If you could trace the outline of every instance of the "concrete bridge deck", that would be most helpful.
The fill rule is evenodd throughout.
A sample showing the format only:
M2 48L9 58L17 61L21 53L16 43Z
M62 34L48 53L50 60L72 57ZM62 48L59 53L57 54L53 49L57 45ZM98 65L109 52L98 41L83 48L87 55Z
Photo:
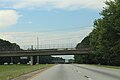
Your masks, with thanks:
M30 51L0 51L0 57L11 56L34 56L47 55L72 55L85 54L89 54L89 50L85 49L86 50L44 50Z

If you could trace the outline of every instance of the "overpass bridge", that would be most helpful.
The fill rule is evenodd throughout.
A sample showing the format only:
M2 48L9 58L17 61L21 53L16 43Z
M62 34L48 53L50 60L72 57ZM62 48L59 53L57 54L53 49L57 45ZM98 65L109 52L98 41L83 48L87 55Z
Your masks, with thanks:
M57 49L48 49L44 50L46 49L42 50L38 49L40 50L30 50L16 51L0 51L0 57L7 57L20 56L20 57L23 56L30 56L31 65L33 65L34 58L32 57L36 56L37 58L37 63L39 63L39 56L46 55L80 55L78 54L84 55L88 55L90 50L87 48L83 49L75 50L77 49L72 50L71 48L71 50L65 49L61 50Z

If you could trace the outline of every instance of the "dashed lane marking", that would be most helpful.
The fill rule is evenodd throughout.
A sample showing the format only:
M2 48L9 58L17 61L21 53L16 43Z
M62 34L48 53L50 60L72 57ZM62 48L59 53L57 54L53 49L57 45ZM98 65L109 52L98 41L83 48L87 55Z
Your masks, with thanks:
M83 76L85 77L89 80L93 80L93 79L85 75Z

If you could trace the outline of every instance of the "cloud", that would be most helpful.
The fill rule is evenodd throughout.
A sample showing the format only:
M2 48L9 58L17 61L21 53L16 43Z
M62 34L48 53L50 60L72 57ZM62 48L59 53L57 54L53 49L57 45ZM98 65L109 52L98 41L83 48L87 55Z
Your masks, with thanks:
M47 45L55 45L60 44L61 47L63 43L64 44L68 44L66 46L69 44L73 44L74 48L78 42L79 43L85 36L87 36L92 30L92 28L88 28L82 29L81 27L81 30L77 31L69 32L64 33L66 34L62 33L46 32L8 32L0 33L0 37L3 39L7 40L11 42L17 43L23 48L25 46L27 48L31 46L31 45L35 45L33 46L36 47L37 39L38 36L39 38L39 42L41 46L42 44L44 48L46 44Z
M83 8L94 9L99 9L103 7L104 5L104 1L106 0L62 0L58 2L56 2L55 7L58 8L62 9L75 10Z
M5 6L6 3L6 6L10 6L17 9L25 8L30 9L37 9L35 8L39 9L43 8L48 9L57 9L72 10L77 10L82 8L93 9L100 9L104 6L105 6L104 2L107 0L14 0L10 1L9 0L5 1L1 1L3 2L1 4Z
M38 8L42 7L47 8L60 9L64 9L73 10L83 8L97 9L101 8L105 5L104 2L105 1L107 0L24 0L19 3L17 3L13 6L16 8L31 8L38 7Z
M18 20L20 16L15 10L0 10L0 28L3 28L11 26L17 23Z

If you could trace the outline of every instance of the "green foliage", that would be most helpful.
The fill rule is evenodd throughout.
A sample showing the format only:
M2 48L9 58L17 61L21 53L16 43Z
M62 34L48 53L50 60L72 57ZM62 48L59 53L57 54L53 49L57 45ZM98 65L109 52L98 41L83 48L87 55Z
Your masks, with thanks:
M87 56L85 55L76 55L74 56L75 60L76 63L85 64L87 60Z
M45 63L49 64L52 63L52 57L50 56L40 56L40 63L43 64L47 64Z
M88 59L87 60L85 54L84 56L75 56L76 61L80 63L86 63L86 61L89 60L91 64L92 63L107 65L120 65L120 0L115 0L113 1L107 1L106 4L107 5L104 9L100 14L102 17L102 18L95 20L94 24L94 28L92 32L90 33L89 37L84 38L84 40L80 43L77 45L78 50L80 48L86 48L86 44L89 45L89 46L92 51L92 55L89 55Z
M88 36L84 38L81 43L79 43L76 47L76 49L85 48L89 48L90 46L89 36Z
M107 7L105 7L103 11L100 13L103 17L101 19L95 20L94 25L94 29L90 35L90 44L94 54L96 55L95 57L96 63L104 64L113 65L120 65L120 48L119 50L120 46L120 1L118 0L114 0L116 1L112 1L106 2Z
M8 41L0 39L0 51L16 51L20 50L19 44L18 46L16 43L11 43Z
M84 38L81 42L82 43L79 43L76 47L76 49L89 48L90 48L90 42L89 37L91 36L88 36ZM75 55L74 58L75 58L75 62L78 63L83 63L81 64L86 63L90 62L88 58L90 56L88 55Z

